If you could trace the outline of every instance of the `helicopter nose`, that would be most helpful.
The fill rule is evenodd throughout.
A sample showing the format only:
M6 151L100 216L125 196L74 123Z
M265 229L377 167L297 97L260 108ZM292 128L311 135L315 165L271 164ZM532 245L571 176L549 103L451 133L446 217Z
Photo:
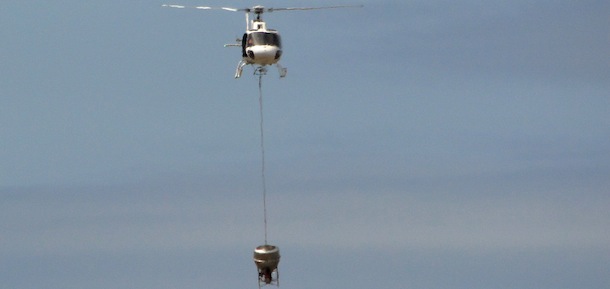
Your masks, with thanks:
M255 63L263 65L267 65L274 64L281 58L282 52L278 47L274 46L255 46L250 48L248 52L248 56L253 59Z

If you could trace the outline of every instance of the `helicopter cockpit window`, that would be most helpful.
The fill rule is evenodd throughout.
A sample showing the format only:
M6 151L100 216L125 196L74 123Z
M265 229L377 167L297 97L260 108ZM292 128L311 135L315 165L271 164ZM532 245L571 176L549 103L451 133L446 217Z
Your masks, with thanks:
M248 36L247 46L260 45L269 45L281 47L281 43L279 35L274 33L260 32L256 32L254 33L250 33Z

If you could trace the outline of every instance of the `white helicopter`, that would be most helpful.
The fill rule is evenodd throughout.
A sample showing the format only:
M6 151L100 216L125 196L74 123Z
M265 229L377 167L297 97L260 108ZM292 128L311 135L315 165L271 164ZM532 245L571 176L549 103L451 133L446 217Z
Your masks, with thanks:
M266 8L262 6L255 6L251 8L242 8L198 6L191 7L187 6L172 4L162 4L163 7L184 9L189 8L204 10L222 10L235 12L240 11L245 12L246 22L246 31L243 35L242 39L237 39L237 44L226 44L225 47L241 47L242 53L242 57L237 66L235 74L235 78L241 77L244 65L257 65L255 73L260 74L266 74L266 65L276 65L278 69L280 77L285 77L287 73L287 69L283 67L278 63L282 55L281 38L279 32L274 29L268 29L261 16L264 12L283 11L308 10L342 8L359 8L363 5L353 5L314 7L273 8ZM250 20L250 12L256 16L251 22Z

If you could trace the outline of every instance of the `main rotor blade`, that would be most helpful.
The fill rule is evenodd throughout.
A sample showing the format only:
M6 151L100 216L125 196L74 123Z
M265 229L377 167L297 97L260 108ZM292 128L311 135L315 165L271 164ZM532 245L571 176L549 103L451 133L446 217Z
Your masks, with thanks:
M325 9L346 8L361 8L364 6L362 5L342 5L340 6L334 6L314 7L297 7L277 8L269 8L265 9L269 12L278 11L287 11L308 10L314 10Z
M174 8L183 9L187 8L189 9L210 10L222 10L234 12L239 11L247 11L244 9L240 9L229 7L220 7L200 6L188 6L172 4L163 4L162 7Z

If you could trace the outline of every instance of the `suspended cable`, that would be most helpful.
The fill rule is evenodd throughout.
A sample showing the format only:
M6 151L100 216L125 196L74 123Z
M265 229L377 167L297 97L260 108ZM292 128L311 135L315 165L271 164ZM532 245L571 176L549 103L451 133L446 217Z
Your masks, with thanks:
M259 79L259 102L260 124L260 136L261 158L262 162L261 163L262 193L263 197L264 225L264 233L265 245L267 245L267 220L266 197L266 188L265 165L265 160L264 137L263 107L262 84L262 77L266 72L264 67L257 68Z

